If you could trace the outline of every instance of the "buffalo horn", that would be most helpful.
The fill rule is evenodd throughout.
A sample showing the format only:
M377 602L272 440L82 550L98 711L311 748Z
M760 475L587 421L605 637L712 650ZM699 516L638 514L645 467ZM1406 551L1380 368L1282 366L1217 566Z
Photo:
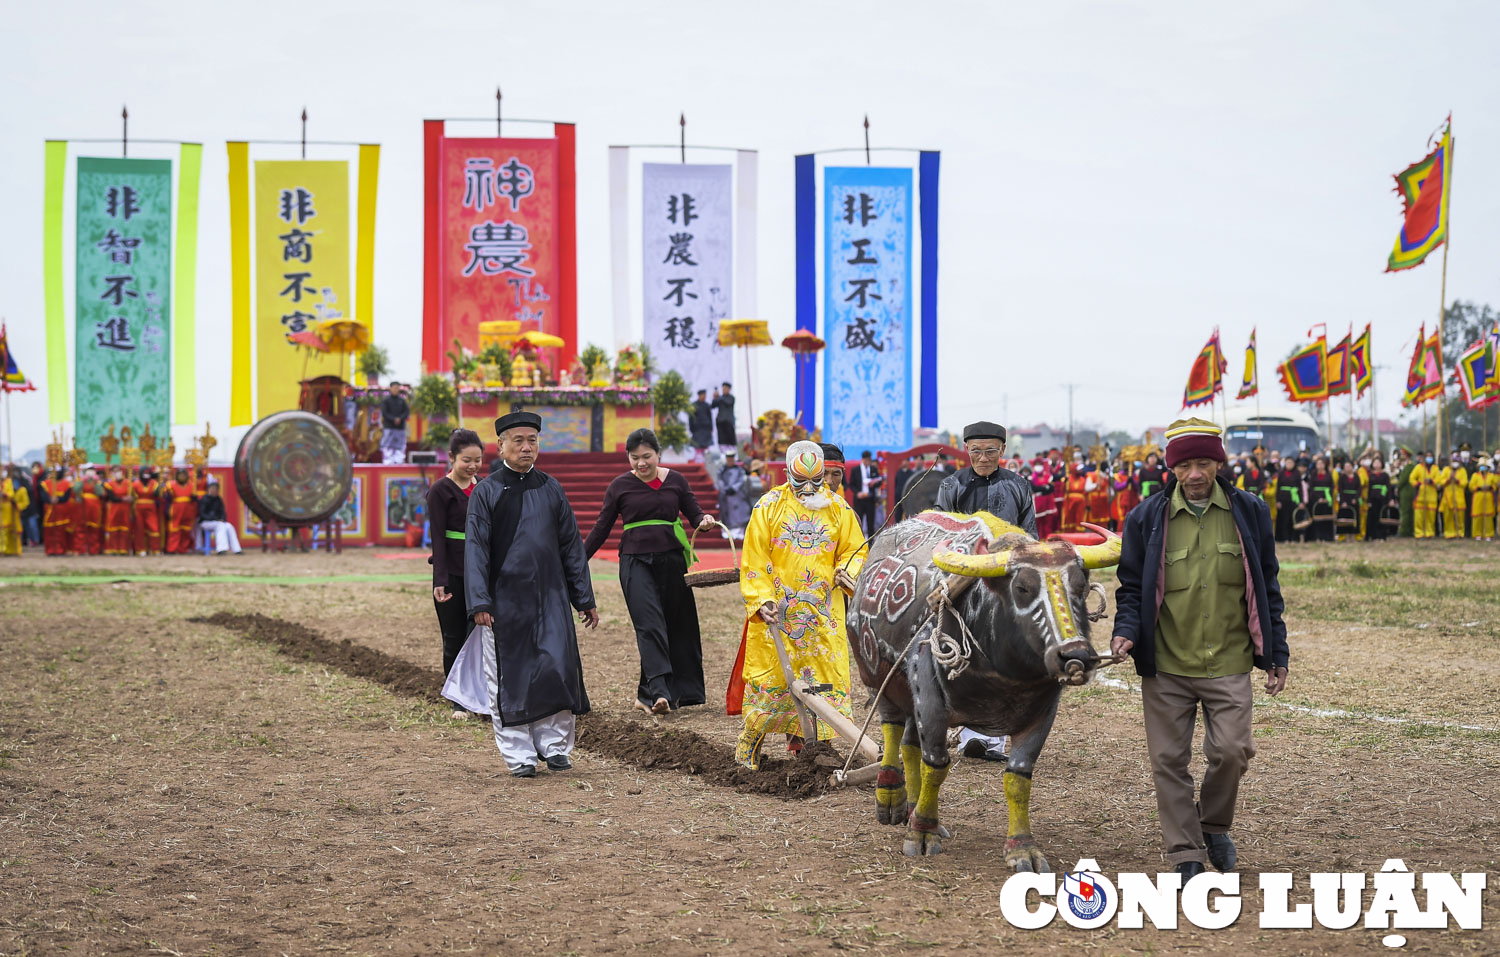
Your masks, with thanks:
M950 551L933 554L933 562L938 568L948 573L976 578L987 578L1002 577L1008 574L1009 570L1008 566L1012 549L1007 549L1000 552L974 555Z
M1115 566L1119 563L1121 555L1122 538L1106 528L1089 523L1083 523L1085 527L1102 535L1105 540L1102 544L1092 545L1074 546L1077 553L1082 560L1085 568L1092 569Z

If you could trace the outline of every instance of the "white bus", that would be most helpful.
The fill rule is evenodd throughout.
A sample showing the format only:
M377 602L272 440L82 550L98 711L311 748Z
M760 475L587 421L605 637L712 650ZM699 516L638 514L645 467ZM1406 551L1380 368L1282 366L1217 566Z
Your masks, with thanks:
M1303 452L1314 455L1323 445L1316 421L1306 412L1294 407L1280 406L1262 407L1258 413L1255 404L1244 404L1228 407L1220 417L1224 431L1224 442L1229 456L1253 452L1258 445L1269 451L1278 451L1284 456L1295 456Z

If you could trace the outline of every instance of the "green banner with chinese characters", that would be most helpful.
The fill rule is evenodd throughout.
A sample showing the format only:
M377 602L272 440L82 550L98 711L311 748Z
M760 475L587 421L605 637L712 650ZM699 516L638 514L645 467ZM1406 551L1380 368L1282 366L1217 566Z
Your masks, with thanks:
M112 429L117 438L126 427L136 439L149 427L164 449L170 436L172 352L170 343L172 182L171 160L85 158L78 159L76 253L75 424L76 442L96 460L103 459L98 439Z

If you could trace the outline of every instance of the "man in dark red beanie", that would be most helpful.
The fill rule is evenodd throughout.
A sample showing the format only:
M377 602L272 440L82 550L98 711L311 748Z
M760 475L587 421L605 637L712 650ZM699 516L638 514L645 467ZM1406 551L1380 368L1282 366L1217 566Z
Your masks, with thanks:
M1270 510L1262 498L1234 487L1226 476L1226 456L1219 425L1190 417L1173 423L1167 430L1166 461L1171 471L1161 494L1150 496L1128 515L1123 529L1112 652L1130 654L1141 677L1145 727L1164 841L1164 858L1188 880L1211 863L1220 871L1234 870L1238 855L1230 835L1239 783L1253 754L1251 669L1266 670L1266 693L1276 695L1285 687L1289 657ZM1198 795L1188 769L1198 708L1204 711L1206 769Z

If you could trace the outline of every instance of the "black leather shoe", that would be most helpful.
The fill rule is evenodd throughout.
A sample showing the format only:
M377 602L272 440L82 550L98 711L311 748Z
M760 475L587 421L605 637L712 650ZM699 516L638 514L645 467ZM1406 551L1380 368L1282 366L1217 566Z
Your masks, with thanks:
M1196 861L1188 861L1177 864L1176 871L1182 875L1184 885L1194 877L1205 872L1206 869L1203 863Z
M991 748L986 751L984 756L987 761L996 762L1004 764L1008 764L1008 754L1003 750L999 748Z
M553 755L545 759L547 767L553 771L561 771L570 770L574 767L567 755Z
M512 776L518 778L532 778L536 777L537 771L535 765L526 765L511 772Z
M1237 862L1237 851L1234 843L1228 834L1204 833L1209 860L1219 872L1228 872L1234 870Z

